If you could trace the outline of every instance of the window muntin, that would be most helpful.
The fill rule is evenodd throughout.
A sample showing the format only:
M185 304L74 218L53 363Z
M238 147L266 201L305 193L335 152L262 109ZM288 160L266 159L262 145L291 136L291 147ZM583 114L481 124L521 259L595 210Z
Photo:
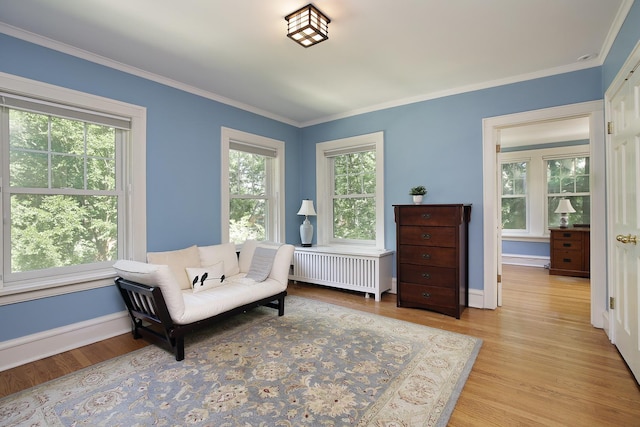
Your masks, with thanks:
M124 131L108 125L103 125L51 115L46 112L27 111L6 107L3 114L6 132L2 138L8 142L8 155L3 165L8 184L4 187L3 202L6 217L4 234L4 282L8 285L15 281L66 273L67 267L74 271L86 271L119 258L118 228L122 226L118 209L119 199L124 194L117 182L117 160Z
M316 144L316 153L317 241L318 245L339 245L372 246L378 249L384 249L384 133L379 132L320 143Z
M284 142L224 127L221 130L221 186L222 192L221 221L222 241L240 244L247 239L268 240L284 242Z
M502 225L503 229L512 230L527 230L527 170L528 162L524 161L519 162L507 163L502 163Z

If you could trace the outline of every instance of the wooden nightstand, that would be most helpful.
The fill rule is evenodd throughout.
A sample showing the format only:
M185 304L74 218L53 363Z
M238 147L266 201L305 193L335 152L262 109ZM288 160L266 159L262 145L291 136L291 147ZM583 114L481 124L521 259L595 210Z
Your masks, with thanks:
M590 229L585 227L572 227L570 228L554 228L550 229L550 265L549 274L582 277L590 277Z

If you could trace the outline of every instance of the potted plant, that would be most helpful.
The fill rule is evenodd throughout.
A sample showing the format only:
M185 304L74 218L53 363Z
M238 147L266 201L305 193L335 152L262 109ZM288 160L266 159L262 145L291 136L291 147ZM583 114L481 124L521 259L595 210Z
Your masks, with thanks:
M427 192L426 188L423 185L412 187L409 194L412 195L414 204L421 204L422 202L423 197Z

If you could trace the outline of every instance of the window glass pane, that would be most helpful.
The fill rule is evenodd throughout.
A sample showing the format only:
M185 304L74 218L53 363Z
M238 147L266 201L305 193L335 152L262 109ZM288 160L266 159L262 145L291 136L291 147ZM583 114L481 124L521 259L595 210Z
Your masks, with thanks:
M334 199L333 206L334 231L333 238L344 239L367 240L375 240L375 229L376 225L375 210L375 198L348 198L344 199Z
M49 123L48 116L39 114L20 111L11 109L9 112L9 125L10 133L9 140L11 148L19 148L33 150L48 151L48 146L49 136L48 129Z
M267 217L266 212L266 201L263 199L248 199L234 198L230 200L230 213L229 236L231 242L237 243L241 243L248 239L262 240L266 240Z
M115 128L91 124L87 124L86 135L86 152L88 156L105 158L110 159L114 159L116 150L115 140L116 136L116 132Z
M267 157L236 150L229 150L229 156L230 170L229 175L230 189L230 193L236 195L262 195L266 194L266 167Z
M11 196L11 273L116 260L117 257L117 224L118 220L117 203L117 196L77 196L17 194Z
M502 198L502 228L509 230L526 230L527 225L526 220L526 198L522 197L518 197L516 198Z
M114 190L116 187L116 173L115 160L109 159L89 158L87 161L87 189L92 190Z
M41 153L13 150L10 151L10 177L9 181L11 186L15 187L36 188L48 188L48 157L46 153Z
M558 227L560 224L560 214L555 212L555 210L558 206L560 199L564 198L569 199L571 204L576 211L575 213L569 213L568 216L570 225L577 224L590 224L590 196L572 196L568 197L560 196L552 196L548 198L548 217L549 227Z
M84 189L84 158L82 157L61 155L51 155L51 167L52 188L67 188Z
M84 143L85 139L84 124L83 122L55 117L50 117L51 135L51 151L59 153L66 153L80 155L84 155Z

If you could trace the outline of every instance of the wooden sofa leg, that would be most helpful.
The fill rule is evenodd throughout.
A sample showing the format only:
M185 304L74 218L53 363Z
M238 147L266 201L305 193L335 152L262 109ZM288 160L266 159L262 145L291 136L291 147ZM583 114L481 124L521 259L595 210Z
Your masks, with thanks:
M284 315L285 305L285 296L281 296L278 301L278 316L282 316Z
M175 338L175 349L176 361L182 361L184 358L184 338L182 337L177 337L179 338Z

